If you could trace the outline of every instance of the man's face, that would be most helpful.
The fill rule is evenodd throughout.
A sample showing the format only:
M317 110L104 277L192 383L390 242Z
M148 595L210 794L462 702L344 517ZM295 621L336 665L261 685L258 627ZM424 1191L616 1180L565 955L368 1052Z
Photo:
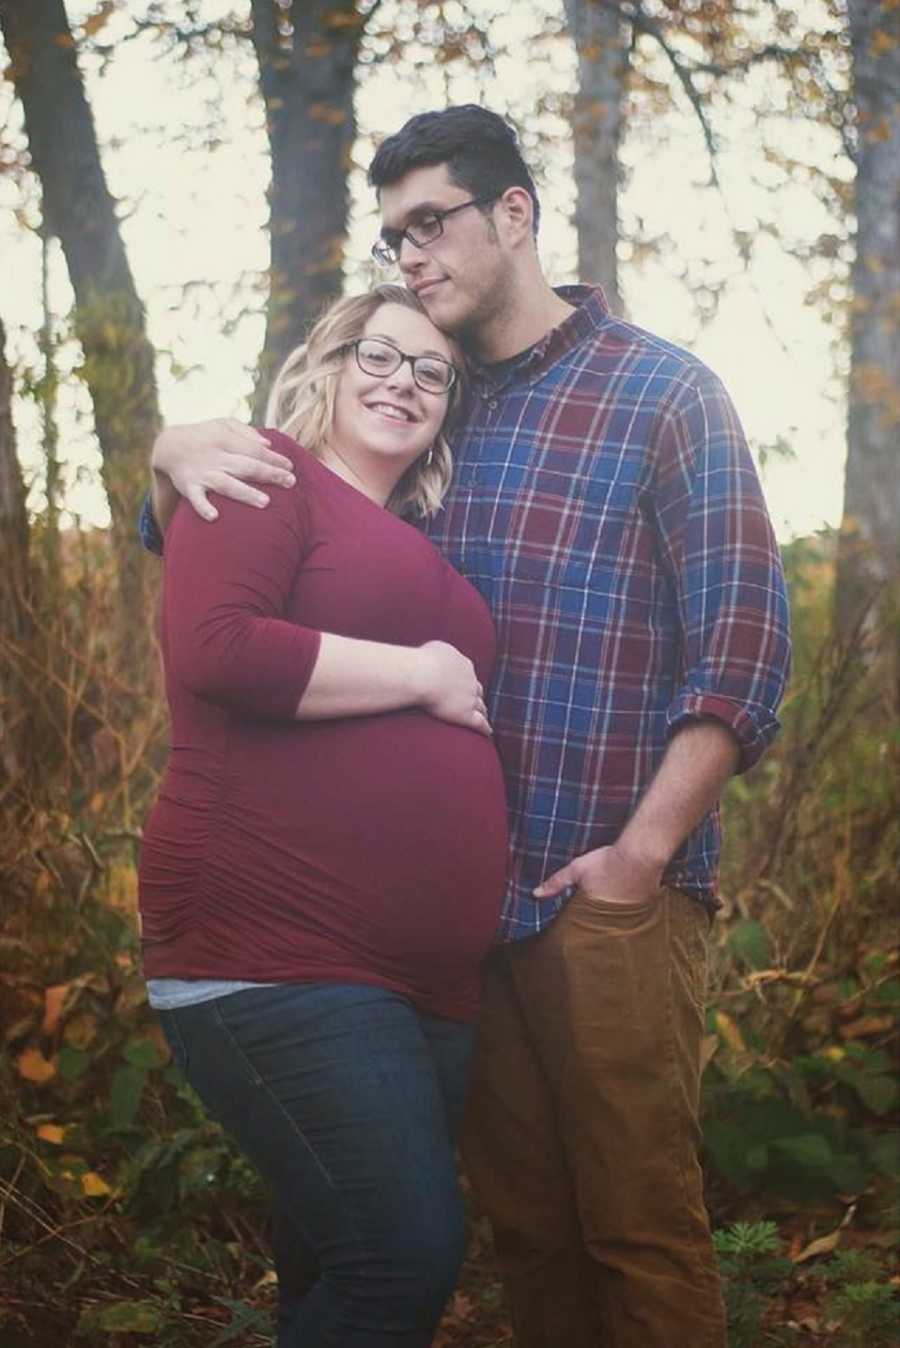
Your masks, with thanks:
M399 265L406 285L418 295L433 322L444 331L458 335L478 350L479 331L502 314L512 295L512 260L491 218L476 206L455 212L443 221L443 234L420 248L405 238L400 244ZM414 169L395 183L379 190L383 230L396 231L412 228L424 217L449 210L471 200L476 194L452 182L445 164Z

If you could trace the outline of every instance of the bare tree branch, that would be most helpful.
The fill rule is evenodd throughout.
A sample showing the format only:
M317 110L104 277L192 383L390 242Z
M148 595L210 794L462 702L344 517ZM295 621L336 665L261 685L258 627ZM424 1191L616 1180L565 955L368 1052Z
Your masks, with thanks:
M717 146L714 132L706 112L703 97L697 87L694 79L695 69L684 60L669 41L664 26L656 19L646 14L639 0L631 5L618 5L612 0L613 7L623 11L631 10L630 19L636 32L646 34L654 39L666 56L694 111L702 131L709 161L711 181L716 187L720 186L717 167Z

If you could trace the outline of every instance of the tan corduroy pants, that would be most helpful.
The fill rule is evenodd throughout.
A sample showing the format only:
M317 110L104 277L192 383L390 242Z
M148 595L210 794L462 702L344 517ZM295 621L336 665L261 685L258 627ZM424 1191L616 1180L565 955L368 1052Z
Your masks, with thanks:
M708 918L696 901L668 888L647 905L623 905L576 893L559 917L539 936L496 950L489 961L463 1151L477 1197L492 1220L500 1263L511 1305L517 1348L725 1348L724 1314L705 1208L698 1159L698 1101Z

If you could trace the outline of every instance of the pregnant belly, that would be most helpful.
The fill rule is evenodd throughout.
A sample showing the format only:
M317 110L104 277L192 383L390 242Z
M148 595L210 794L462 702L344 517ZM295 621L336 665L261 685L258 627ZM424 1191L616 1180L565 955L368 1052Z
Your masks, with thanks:
M506 859L505 797L499 760L490 739L415 711L305 725L293 737L293 746L277 746L280 768L263 788L272 811L304 846L353 885L385 891L421 883L425 871L440 888L449 891L464 885L483 891L501 883ZM248 771L257 752L251 741L246 746Z
M386 715L288 726L246 722L231 728L223 762L197 771L191 749L175 750L146 850L147 868L163 878L151 854L169 871L196 870L197 883L182 875L181 893L198 895L242 925L253 914L261 942L269 931L294 930L298 946L348 951L377 971L417 968L422 975L469 967L485 953L496 928L507 863L506 806L500 762L490 739L414 711ZM192 856L167 846L163 834L178 837L178 817L191 815Z

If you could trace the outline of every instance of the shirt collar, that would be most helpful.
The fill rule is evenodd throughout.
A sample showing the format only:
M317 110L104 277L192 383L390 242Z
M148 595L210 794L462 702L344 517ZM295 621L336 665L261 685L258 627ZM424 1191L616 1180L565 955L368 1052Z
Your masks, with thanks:
M501 391L514 381L523 380L533 384L564 355L593 335L612 316L601 288L582 285L554 287L558 296L575 307L565 320L520 354L492 365L473 364L472 379L475 392L483 396L491 396Z

